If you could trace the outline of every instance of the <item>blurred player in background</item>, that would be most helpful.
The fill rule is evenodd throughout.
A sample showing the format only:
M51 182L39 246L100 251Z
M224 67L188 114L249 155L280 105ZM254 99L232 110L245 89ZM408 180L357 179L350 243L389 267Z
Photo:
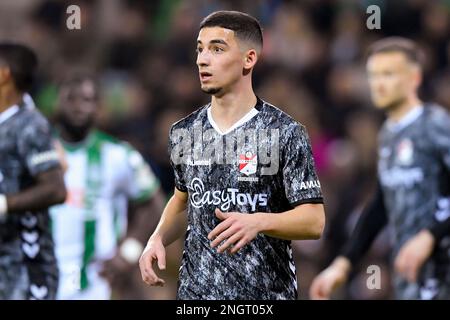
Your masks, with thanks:
M373 44L370 50L367 63L367 69L372 99L375 106L385 111L387 118L379 134L378 188L372 202L364 210L348 243L342 254L335 259L331 265L316 277L311 286L310 292L311 298L329 298L332 292L348 278L351 267L357 263L368 249L376 236L385 225L392 225L393 233L394 285L396 299L450 299L450 234L448 224L450 213L450 115L439 106L420 101L417 92L422 80L421 54L415 43L407 39L395 37L381 40Z
M309 140L305 127L277 108L255 96L252 86L252 71L260 55L263 43L261 27L255 18L237 11L218 11L206 17L201 24L197 42L197 61L202 91L211 95L211 102L173 125L170 134L171 159L175 174L175 192L165 209L157 229L150 238L140 261L142 280L151 285L163 285L164 281L152 269L156 261L160 269L166 268L165 247L186 233L182 265L180 269L178 299L297 299L297 280L290 239L316 239L321 236L325 219L321 189L316 173ZM215 153L196 158L197 149L209 149L211 140L196 139L194 130L213 135L213 141L219 141ZM270 138L255 140L249 139L248 143L227 145L223 150L219 145L224 141L238 141L251 132L260 133L265 130L273 134ZM263 163L261 148L268 144L272 157L270 163ZM193 140L195 145L194 154L191 153ZM184 143L186 149L179 150ZM225 161L223 155L231 158Z
M63 83L60 88L55 127L57 136L64 147L68 168L65 174L65 179L68 190L68 198L65 204L51 208L52 225L60 274L60 282L58 292L58 299L108 299L112 296L110 284L119 287L119 291L132 290L130 273L136 275L137 263L150 229L155 227L164 204L164 198L161 191L159 182L138 151L128 144L105 134L94 128L99 106L99 92L95 80L87 75L80 74L72 77ZM119 294L118 298L124 297Z
M50 127L46 119L33 107L31 98L26 93L31 87L37 63L36 55L27 47L15 44L1 43L0 48L0 299L55 299L58 280L58 274L49 222L48 206L64 202L66 195L63 174L53 142Z

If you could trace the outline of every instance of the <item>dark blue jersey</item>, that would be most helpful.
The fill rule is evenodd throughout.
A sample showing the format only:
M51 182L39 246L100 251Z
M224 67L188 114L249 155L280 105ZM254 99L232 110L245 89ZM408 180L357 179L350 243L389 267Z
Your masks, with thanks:
M11 298L15 299L28 298L51 298L57 281L57 272L49 221L48 210L43 210L24 212L9 212L0 220L0 298ZM0 114L0 194L15 194L32 186L38 174L59 166L58 157L53 145L48 122L37 110L23 106L17 105L9 108Z

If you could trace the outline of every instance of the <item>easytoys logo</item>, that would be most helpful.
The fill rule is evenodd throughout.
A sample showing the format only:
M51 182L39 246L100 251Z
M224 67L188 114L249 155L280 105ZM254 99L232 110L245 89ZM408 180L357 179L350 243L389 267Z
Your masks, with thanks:
M252 211L256 211L256 205L262 207L267 206L267 194L258 194L240 193L239 189L231 188L227 188L226 190L206 191L203 182L198 178L194 178L189 187L192 192L190 195L190 201L193 207L200 208L206 205L212 205L219 206L221 211L226 211L230 209L231 205L250 205Z

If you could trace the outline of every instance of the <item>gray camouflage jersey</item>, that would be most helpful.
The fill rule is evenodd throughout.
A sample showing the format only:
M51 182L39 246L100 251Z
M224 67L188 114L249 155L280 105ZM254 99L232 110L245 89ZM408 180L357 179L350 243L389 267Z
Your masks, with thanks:
M259 99L257 105L240 121L227 132L221 132L212 118L208 104L173 125L170 134L169 150L174 171L176 188L188 194L188 226L179 278L178 299L297 299L297 279L290 241L280 239L260 234L235 255L217 253L216 248L211 248L207 236L220 222L213 211L218 208L225 212L237 212L250 214L258 212L279 213L305 203L322 203L323 199L312 156L310 143L305 127L275 107Z
M9 212L0 220L0 299L50 299L54 298L57 285L57 271L47 209L42 211L16 212ZM8 109L0 114L0 194L15 194L33 185L36 176L40 173L59 166L57 154L53 147L49 126L45 118L36 110L17 105Z
M431 105L414 109L397 125L386 122L380 131L379 142L380 146L379 155L378 171L388 218L394 234L394 242L393 258L397 255L400 248L406 241L422 229L432 224L435 219L443 220L450 215L450 194L449 190L450 178L450 115L440 107ZM450 298L450 265L449 261L450 247L450 237L445 237L437 246L437 248L431 258L422 270L418 284L408 284L399 278L394 280L397 298L414 299Z

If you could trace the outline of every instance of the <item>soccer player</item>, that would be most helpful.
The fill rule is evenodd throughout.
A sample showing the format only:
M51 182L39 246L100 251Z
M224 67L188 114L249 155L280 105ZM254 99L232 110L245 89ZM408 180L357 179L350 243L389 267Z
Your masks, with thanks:
M329 298L334 289L346 281L352 266L356 264L368 249L376 236L384 226L391 225L393 232L393 249L392 256L396 273L393 278L396 299L450 299L449 233L447 220L450 214L450 115L442 108L432 104L426 104L419 99L417 92L422 79L420 52L415 43L405 38L392 37L380 40L371 46L367 62L367 69L372 99L375 106L385 111L388 118L379 132L378 189L372 201L363 212L346 247L330 266L317 276L311 285L310 294L312 298Z
M209 15L201 22L197 42L197 63L202 91L211 95L211 102L174 124L171 129L169 147L175 175L175 190L164 211L156 230L151 236L140 260L142 279L149 285L163 285L164 281L154 272L153 263L157 263L160 269L165 269L165 247L186 233L177 298L182 299L297 299L297 280L290 239L318 239L322 234L325 218L321 189L316 173L309 140L305 127L277 108L255 96L252 87L252 71L261 53L263 43L262 30L256 19L244 13L232 11L219 11Z
M95 79L86 74L72 75L60 87L55 126L57 138L64 148L68 168L65 174L68 196L66 203L51 208L52 226L60 275L57 299L111 299L111 284L122 288L132 271L138 271L137 264L148 236L148 228L154 229L164 204L164 200L159 182L139 152L127 143L118 140L96 129L95 122L99 107L99 92Z
M31 87L38 59L31 50L23 45L1 42L0 47L0 299L54 299L56 294L58 274L49 222L48 207L63 202L66 196L62 170L54 147L49 124L36 108L29 108L24 100L25 94Z

